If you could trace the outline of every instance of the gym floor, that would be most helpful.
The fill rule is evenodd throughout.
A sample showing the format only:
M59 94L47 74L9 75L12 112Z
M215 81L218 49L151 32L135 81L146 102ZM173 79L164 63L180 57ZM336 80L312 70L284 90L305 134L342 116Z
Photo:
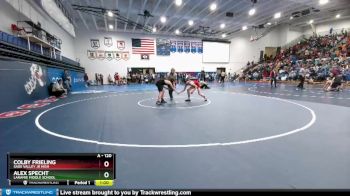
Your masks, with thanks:
M0 120L2 144L0 150L1 155L10 152L112 152L117 154L117 174L116 188L134 189L252 189L350 189L350 91L336 92L323 92L321 87L307 86L305 90L297 91L294 85L280 84L276 89L261 83L231 83L223 85L211 85L211 90L202 90L209 100L206 102L194 92L191 103L185 103L186 94L175 95L175 100L162 106L156 106L157 91L155 85L142 85L91 87L89 90L75 93L39 109L34 109L27 115L20 117ZM1 170L1 186L7 186L6 173ZM6 158L1 158L1 168L6 168Z

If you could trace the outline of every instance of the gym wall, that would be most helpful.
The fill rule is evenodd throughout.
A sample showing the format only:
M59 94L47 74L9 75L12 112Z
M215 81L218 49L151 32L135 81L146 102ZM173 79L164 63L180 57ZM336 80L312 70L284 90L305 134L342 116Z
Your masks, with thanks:
M102 73L106 80L109 74L113 75L116 72L125 77L128 68L143 67L154 67L157 72L169 72L171 68L175 68L178 72L199 72L203 69L208 72L216 72L216 67L226 67L228 71L230 67L230 63L223 63L219 64L215 63L202 63L202 54L196 53L171 53L170 56L157 56L155 46L155 54L150 56L149 60L141 60L141 54L132 54L132 38L151 38L153 39L162 38L181 41L202 42L200 39L192 39L180 37L166 37L147 35L141 35L137 34L133 35L113 32L108 33L96 32L85 32L77 32L77 36L75 42L77 58L79 58L82 66L84 66L90 78L95 78L94 73ZM87 50L94 50L91 46L90 39L99 39L100 47L96 50L109 51L118 51L129 52L130 56L130 60L117 60L113 59L109 61L106 59L102 60L96 59L92 60L88 58ZM111 37L112 39L113 45L109 47L104 44L104 37ZM125 41L125 49L120 51L117 47L117 41Z
M12 34L11 28L11 24L16 24L18 21L31 20L35 23L40 22L42 26L42 28L46 30L52 34L62 39L62 45L61 47L62 51L62 55L73 60L76 59L74 43L74 38L68 33L55 23L55 21L50 18L47 14L42 11L40 11L31 4L35 3L25 0L0 0L0 15L1 21L0 26L0 30L7 33ZM20 9L24 14L17 12L16 9ZM25 16L26 15L30 16L30 18Z
M34 63L17 61L5 60L0 60L0 88L1 96L0 109L0 113L8 111L16 110L16 108L24 104L31 104L35 101L47 98L49 96L48 91L48 86L50 82L59 78L62 78L64 70L56 68L49 67L45 65ZM79 90L85 87L84 80L83 78L84 74L73 71L69 71L72 78L72 91Z

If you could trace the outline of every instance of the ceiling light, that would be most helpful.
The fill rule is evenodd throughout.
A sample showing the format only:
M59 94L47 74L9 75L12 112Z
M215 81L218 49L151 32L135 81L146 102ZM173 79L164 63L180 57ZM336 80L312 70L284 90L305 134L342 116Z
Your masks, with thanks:
M313 24L314 20L310 20L309 23L309 24Z
M160 19L161 22L164 23L165 23L167 19L165 18L167 17L162 16Z
M269 26L272 24L269 22L266 24Z
M274 17L276 19L280 18L281 16L281 12L279 12L275 14Z
M243 26L242 29L244 31L248 29L248 27L247 26Z
M212 3L210 6L210 10L213 11L217 9L217 4L216 3Z
M249 15L251 16L255 14L256 11L253 7L251 10L250 8Z
M291 15L290 20L294 19L293 15L292 17Z
M108 24L110 25L108 26L110 30L114 29L114 26L112 24Z
M175 32L177 35L180 34L180 31L177 29Z
M193 20L189 20L188 23L191 27L194 23Z
M225 28L226 26L223 22L220 26L221 29Z
M337 13L336 18L340 18L340 16L342 15L338 14Z
M113 17L113 15L114 15L112 11L108 11L107 14L109 17Z
M182 0L175 0L175 4L178 6L181 6L182 4Z
M319 4L322 5L326 4L330 1L328 0L319 0Z
M154 34L156 32L157 32L156 26L155 28L154 26L152 30Z
M222 34L222 38L226 38L227 35L226 34Z

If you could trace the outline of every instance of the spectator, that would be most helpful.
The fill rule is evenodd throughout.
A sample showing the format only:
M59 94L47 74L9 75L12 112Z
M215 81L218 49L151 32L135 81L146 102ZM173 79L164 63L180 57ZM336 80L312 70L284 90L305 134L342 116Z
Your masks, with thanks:
M277 85L277 74L275 70L276 69L271 69L270 75L271 87L272 89L273 86L273 82L276 89Z
M89 81L89 78L87 73L85 73L84 76L84 81L86 85L87 86L91 85Z
M225 81L226 74L223 70L220 75L220 81L223 85Z
M52 94L57 97L59 97L63 95L67 95L67 88L66 90L63 86L63 82L62 79L58 79L57 82L54 83L52 87Z
M104 85L104 78L102 77L105 77L101 74L99 74L100 81L101 85Z
M304 66L302 66L299 71L299 76L300 82L297 87L297 90L302 89L300 90L304 89L304 84L305 80L306 70L302 67Z
M68 92L71 91L71 85L72 87L71 81L72 83L71 77L68 71L69 70L64 70L64 73L62 78L63 80L63 84L66 90L67 88Z
M100 77L98 73L95 73L96 86L97 85L101 84L100 83Z
M115 84L119 86L120 84L120 77L117 71L114 75Z
M113 85L114 83L114 82L110 74L108 76L108 81L109 85Z

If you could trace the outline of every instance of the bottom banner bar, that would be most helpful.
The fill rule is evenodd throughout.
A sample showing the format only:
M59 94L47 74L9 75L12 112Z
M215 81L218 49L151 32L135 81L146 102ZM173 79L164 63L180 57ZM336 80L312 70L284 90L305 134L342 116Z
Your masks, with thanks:
M96 181L87 181L77 180L79 181L74 180L70 180L52 181L36 181L18 180L10 180L9 183L10 186L51 186L94 186ZM111 183L108 179L108 181L103 181L103 183L108 185L108 183L113 185L113 181L111 179Z
M0 191L0 195L5 196L28 196L40 196L44 195L51 196L55 196L59 195L59 190L57 189L32 189L16 188L12 188L10 189L3 189Z
M27 188L29 189L21 188L9 188L7 189L0 189L0 196L19 196L17 195L24 196L40 196L44 195L51 196L83 196L81 195L87 196L91 195L92 196L153 196L151 195L158 196L189 196L193 193L191 191L179 190L117 190L109 189L111 190L98 189L94 190L90 189L35 189Z

